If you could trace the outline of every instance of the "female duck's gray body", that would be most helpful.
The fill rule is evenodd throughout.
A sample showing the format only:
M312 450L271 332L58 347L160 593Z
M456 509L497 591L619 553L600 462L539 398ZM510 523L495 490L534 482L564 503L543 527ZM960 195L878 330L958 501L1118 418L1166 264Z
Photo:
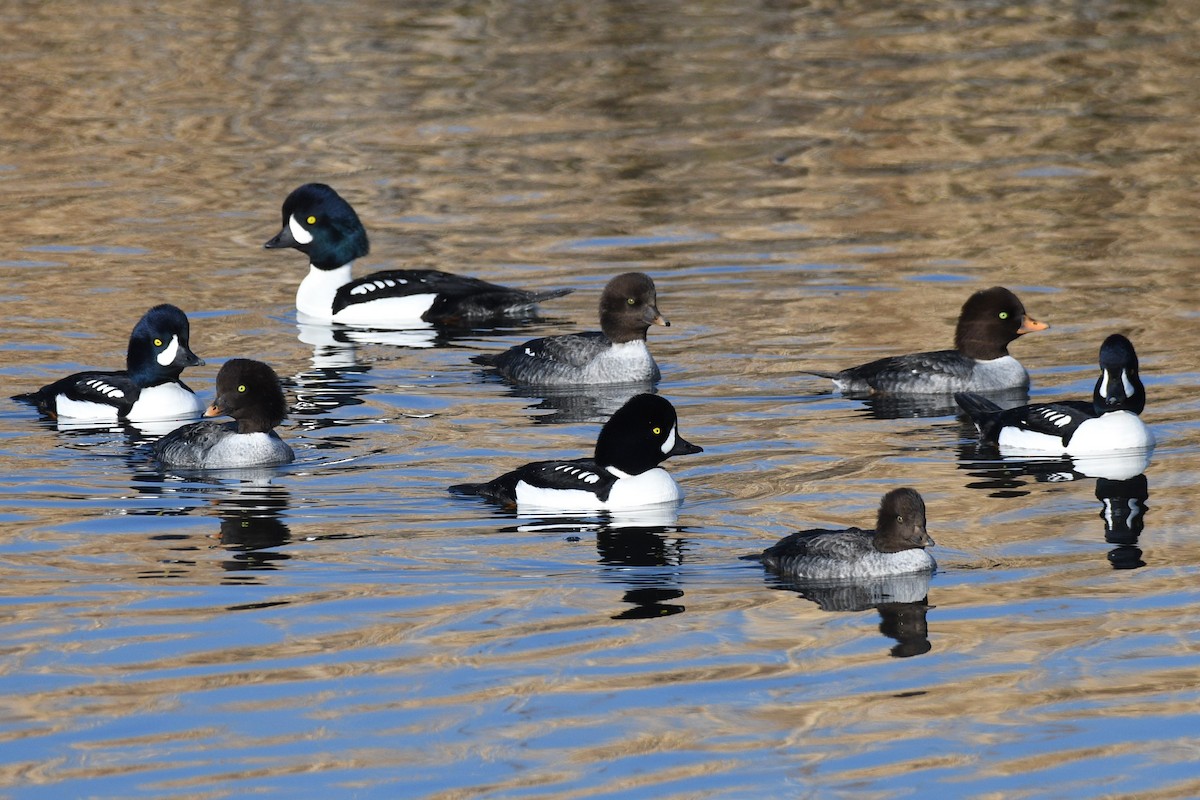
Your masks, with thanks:
M642 273L624 273L611 279L601 294L599 310L601 331L580 333L534 339L499 354L487 354L472 357L473 362L494 368L503 376L519 384L546 386L596 385L657 382L662 374L646 346L646 333L651 324L670 326L656 307L656 291L652 278Z
M956 326L955 349L888 357L834 373L820 372L811 373L832 379L837 390L852 394L884 393L903 394L951 394L955 392L988 392L1029 388L1028 372L1007 350L1008 344L1023 334L1048 328L1047 324L1031 319L1014 293L1000 286L974 293L963 306Z
M876 529L869 531L856 528L841 530L807 530L792 534L762 553L761 560L764 566L788 578L814 580L863 579L934 570L937 563L923 548L934 545L926 530L925 505L919 493L911 488L892 490L883 497L878 513Z
M269 466L290 463L294 458L293 450L272 429L286 417L286 402L277 375L267 364L247 359L230 359L219 371L216 383L216 397L204 416L223 414L233 417L234 422L201 421L177 429L154 443L154 453L161 463L172 467L190 469L213 469Z

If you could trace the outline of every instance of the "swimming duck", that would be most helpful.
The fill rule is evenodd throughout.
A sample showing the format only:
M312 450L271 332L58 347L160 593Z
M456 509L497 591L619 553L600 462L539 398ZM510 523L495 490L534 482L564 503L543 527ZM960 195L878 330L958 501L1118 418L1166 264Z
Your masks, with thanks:
M855 528L839 530L818 529L801 531L787 536L761 554L761 561L765 567L787 578L813 580L865 579L935 570L937 562L924 549L935 544L926 531L926 510L922 496L910 487L891 490L882 498L874 531Z
M494 368L503 376L519 384L545 386L572 386L656 382L662 374L646 346L646 336L650 324L670 326L656 306L656 290L653 280L642 272L629 272L612 278L602 291L599 307L600 330L534 339L497 354L484 354L471 357L474 363Z
M1153 447L1155 439L1152 432L1139 416L1146 406L1145 390L1139 376L1138 359L1132 343L1121 334L1111 334L1102 344L1099 354L1100 373L1090 401L1064 401L1032 404L1004 410L988 399L972 393L957 393L954 398L976 425L983 440L996 443L1005 449L1085 455Z
M964 304L956 326L955 349L887 357L835 373L810 372L833 380L836 389L846 393L946 394L968 391L982 392L1029 388L1029 376L1024 367L1008 353L1008 344L1023 334L1048 329L1048 324L1030 318L1016 295L1001 286L975 292Z
M129 339L125 371L85 371L68 376L31 393L16 395L12 399L31 404L50 417L81 422L149 421L194 418L200 415L203 405L192 390L179 379L184 368L205 364L189 348L190 325L185 313L174 305L162 304L149 309L136 324Z
M486 483L461 484L450 487L452 493L479 496L522 511L533 509L554 511L621 510L680 500L684 495L677 483L659 464L672 456L703 452L702 448L687 441L679 434L676 411L669 401L657 395L641 394L632 398L609 419L600 431L592 458L542 461L527 464Z
M205 420L180 427L154 443L154 453L162 464L178 468L207 469L270 466L289 463L294 459L293 450L273 430L286 416L286 401L277 375L267 363L235 357L224 364L217 374L215 399L205 412L206 417L229 415L233 422Z
M423 323L454 325L481 324L532 317L538 314L537 303L571 293L572 289L529 291L514 289L473 278L427 269L383 270L358 279L352 277L353 261L369 253L367 233L353 208L329 186L313 182L294 189L282 203L282 230L263 245L268 249L293 247L309 256L311 269L298 288L295 305L302 316L319 321L360 325L401 326Z

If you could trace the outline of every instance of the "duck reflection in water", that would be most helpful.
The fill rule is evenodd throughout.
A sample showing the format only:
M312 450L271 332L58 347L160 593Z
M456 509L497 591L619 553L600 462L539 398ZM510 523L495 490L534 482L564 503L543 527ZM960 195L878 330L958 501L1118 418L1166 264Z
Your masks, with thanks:
M685 606L677 601L685 595L680 585L678 570L682 565L687 540L680 537L678 528L671 529L665 526L647 527L631 527L609 526L597 531L596 544L599 564L605 565L608 579L629 585L621 600L633 606L615 615L612 619L648 619L675 615L684 612Z
M297 399L291 414L293 420L302 430L313 431L338 425L332 417L338 409L365 404L364 396L376 392L378 386L366 379L372 368L372 358L361 354L362 347L372 345L403 348L432 348L455 347L464 342L473 343L482 337L511 335L516 328L554 320L537 316L518 325L512 324L507 327L463 328L449 328L439 325L413 330L381 330L353 327L336 323L298 322L299 340L313 347L312 368L284 381Z
M1095 496L1101 505L1099 516L1103 522L1105 542L1116 545L1106 556L1114 569L1135 569L1145 565L1138 545L1148 508L1148 481L1143 471L1149 466L1151 451L1141 450L1096 457L1071 456L1043 457L1002 457L994 446L972 446L961 449L958 468L979 479L966 484L966 488L987 490L992 497L1002 498L1028 495L1030 491L1022 487L1030 483L1067 483L1095 479Z
M879 631L897 642L889 651L891 656L901 658L922 655L931 651L926 615L929 608L928 593L931 571L853 581L805 581L768 574L767 581L772 588L794 591L807 600L816 603L821 610L829 612L859 612L874 608L880 615Z
M1148 484L1145 474L1140 474L1132 478L1121 480L1097 478L1095 493L1102 506L1100 517L1104 522L1106 543L1118 545L1108 553L1108 560L1114 569L1135 569L1146 565L1142 558L1142 551L1137 545L1144 526L1144 517L1148 510Z
M653 383L636 383L607 386L579 387L512 387L507 391L510 397L534 399L538 402L526 406L535 424L594 423L603 423L634 396L644 393L654 394L658 390Z
M289 494L285 488L274 485L243 484L216 498L215 505L221 524L218 536L221 546L230 554L230 558L222 562L222 568L231 572L277 569L277 562L289 560L292 556L275 550L291 542L290 529L282 518L288 508Z
M271 482L277 473L272 470L237 470L237 478L232 480L226 470L220 476L196 473L185 480L147 472L135 473L133 486L141 502L124 513L160 516L186 516L205 508L220 518L219 532L194 535L172 531L153 535L150 539L166 543L172 555L161 562L161 567L144 573L144 578L183 577L212 566L213 561L200 556L218 546L230 553L230 558L220 561L221 571L228 572L275 569L275 563L290 559L289 555L274 551L293 539L283 518L290 502L288 490ZM158 498L158 502L148 503L147 498Z
M679 577L687 544L683 528L678 525L678 513L682 500L623 511L605 511L586 516L575 514L540 514L538 520L519 525L515 530L522 532L562 531L576 542L580 534L595 533L598 564L603 566L603 578L627 586L621 601L632 606L611 617L615 619L651 619L683 613L685 606L674 602L684 596Z
M864 403L865 415L871 418L886 420L913 418L928 418L953 416L959 413L959 408L952 394L912 395L905 395L882 393L848 393L847 398L860 400ZM1005 409L1017 407L1029 402L1029 395L1027 389L1020 388L988 392L986 396L999 407Z
M313 363L315 368L344 368L357 366L360 362L359 347L373 345L409 349L429 349L455 347L464 344L473 346L478 339L509 336L526 331L532 326L548 326L565 324L565 319L537 316L518 322L511 322L504 325L461 327L421 322L418 327L398 330L345 325L340 323L312 321L301 317L297 319L298 340L313 347Z

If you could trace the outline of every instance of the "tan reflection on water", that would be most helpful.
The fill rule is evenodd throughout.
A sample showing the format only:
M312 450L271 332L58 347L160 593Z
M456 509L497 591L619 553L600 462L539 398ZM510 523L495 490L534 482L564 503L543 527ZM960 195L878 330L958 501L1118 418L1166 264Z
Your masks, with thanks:
M148 305L169 299L193 316L193 348L210 362L187 379L205 395L223 358L260 356L302 384L315 351L296 337L291 301L305 266L299 253L263 252L287 190L310 179L333 183L364 215L374 248L357 269L429 265L528 287L576 286L544 326L422 351L368 343L344 350L365 403L294 419L283 433L301 446L301 466L278 478L276 559L260 563L221 536L221 520L241 520L235 489L150 479L119 434L57 434L10 403L1 415L0 627L4 628L0 785L131 794L294 792L293 775L335 787L451 798L537 791L547 796L778 796L796 791L895 797L922 788L966 796L1064 795L1194 796L1196 679L1195 404L1195 129L1200 110L1196 3L970 4L512 3L12 3L0 12L0 173L5 209L3 369L9 393L36 387L72 368L120 366L129 329ZM678 532L663 537L664 564L600 565L596 535L518 532L480 506L445 499L444 485L549 453L588 452L594 425L530 425L529 401L478 380L465 358L534 334L595 326L595 294L613 272L651 271L672 327L649 334L685 434L707 452L671 465L690 492ZM1161 444L1151 464L1142 569L1113 571L1093 479L1053 485L1018 476L1007 489L978 489L953 417L876 419L800 371L847 366L892 353L950 346L957 309L973 289L1007 284L1052 328L1013 344L1039 392L1087 394L1100 340L1119 329L1137 344ZM924 493L943 571L930 584L927 655L892 661L878 611L826 612L737 560L797 526L868 523L881 491L902 482ZM645 586L666 590L658 619L621 619Z

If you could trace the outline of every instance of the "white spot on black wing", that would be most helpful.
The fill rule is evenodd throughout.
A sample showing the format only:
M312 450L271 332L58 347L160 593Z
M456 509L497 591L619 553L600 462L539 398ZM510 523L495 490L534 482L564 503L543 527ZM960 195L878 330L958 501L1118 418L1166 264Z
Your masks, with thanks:
M90 379L84 384L93 390L110 398L124 398L124 392L120 389L99 379Z

